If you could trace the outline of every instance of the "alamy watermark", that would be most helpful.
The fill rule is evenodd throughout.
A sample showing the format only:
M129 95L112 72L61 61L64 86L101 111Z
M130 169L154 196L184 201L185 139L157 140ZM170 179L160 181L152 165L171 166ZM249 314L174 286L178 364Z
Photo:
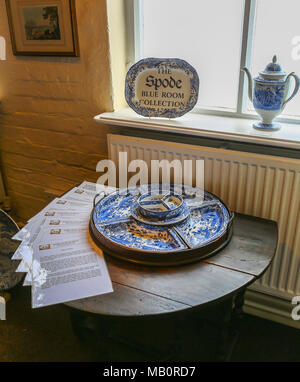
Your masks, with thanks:
M300 35L297 35L292 38L291 43L293 46L291 53L291 58L296 61L300 60Z
M300 320L300 295L298 296L294 296L292 299L291 303L294 305L296 305L292 310L291 315L292 319L296 321Z
M6 302L4 298L0 296L0 320L6 320Z
M171 183L184 186L178 189L179 194L184 191L184 187L193 185L201 190L204 190L204 160L196 160L186 159L182 161L178 159L170 161L166 159L158 160L152 160L148 162L138 159L128 161L128 152L119 152L118 157L118 174L116 163L112 160L103 160L99 161L96 167L96 172L105 172L98 179L97 184L102 185L106 185L110 187L117 187L117 177L120 190L126 191L127 188L135 187L139 185L151 183L155 188L158 183L163 183L166 189ZM128 176L130 172L132 175Z

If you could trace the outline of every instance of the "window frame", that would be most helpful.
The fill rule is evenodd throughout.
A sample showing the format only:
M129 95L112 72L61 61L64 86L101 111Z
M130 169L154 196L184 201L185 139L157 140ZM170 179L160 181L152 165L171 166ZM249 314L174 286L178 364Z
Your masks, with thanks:
M143 4L144 0L126 0L126 24L127 56L127 68L129 69L132 65L143 57L143 48L142 44L143 36ZM244 72L240 71L239 75L236 111L232 111L195 107L191 112L196 114L220 116L250 119L260 119L256 113L250 113L247 111L248 93L248 81ZM254 28L256 13L256 8L257 0L244 0L243 20L242 31L241 47L240 68L249 67L251 62ZM294 117L283 116L275 118L277 122L287 123L300 124L300 118Z

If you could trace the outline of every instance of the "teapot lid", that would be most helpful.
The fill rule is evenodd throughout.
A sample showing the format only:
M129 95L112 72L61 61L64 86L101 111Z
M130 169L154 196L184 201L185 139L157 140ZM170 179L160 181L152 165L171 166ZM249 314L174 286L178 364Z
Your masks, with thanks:
M271 63L270 63L266 66L265 70L259 73L260 77L264 79L274 80L278 80L283 79L286 75L287 74L283 71L282 70L281 66L278 62L277 64L277 57L278 56L274 55Z

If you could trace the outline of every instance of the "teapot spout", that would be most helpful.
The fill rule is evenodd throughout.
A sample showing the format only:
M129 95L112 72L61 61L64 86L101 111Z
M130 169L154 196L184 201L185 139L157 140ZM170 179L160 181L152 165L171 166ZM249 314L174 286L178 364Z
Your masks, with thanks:
M240 69L246 73L248 80L248 95L251 102L252 102L252 95L253 89L252 91L253 85L253 83L251 74L248 69L249 68L244 67L244 68Z

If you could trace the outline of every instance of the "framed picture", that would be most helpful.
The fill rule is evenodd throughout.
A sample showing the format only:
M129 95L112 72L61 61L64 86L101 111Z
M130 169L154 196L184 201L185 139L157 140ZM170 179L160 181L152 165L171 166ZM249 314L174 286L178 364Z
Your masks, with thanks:
M75 4L75 0L6 0L7 9L11 38L13 51L15 55L31 55L54 56L79 56L78 36L77 31Z

